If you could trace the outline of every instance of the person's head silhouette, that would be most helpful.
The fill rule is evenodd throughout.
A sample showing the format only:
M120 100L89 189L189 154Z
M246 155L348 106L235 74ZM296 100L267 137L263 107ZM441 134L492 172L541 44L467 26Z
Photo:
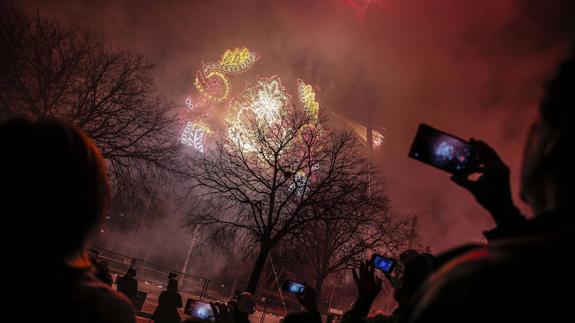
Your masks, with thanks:
M136 277L136 269L134 267L130 267L127 271L126 273L126 277L128 277L132 278Z
M168 282L167 289L168 291L172 291L177 292L178 290L178 281L175 279L170 279Z
M536 214L564 207L566 203L570 203L568 193L573 182L574 155L572 150L574 135L573 125L575 122L573 112L575 108L575 55L572 54L571 58L560 66L555 76L546 83L544 97L540 104L540 112L530 129L524 153L521 178L521 198L530 205Z
M394 292L394 297L400 306L407 305L412 300L420 286L424 283L425 279L433 273L437 266L437 262L436 257L428 253L419 253L413 250L409 250L402 253L400 257L404 267L404 271L401 278L401 282Z
M35 262L41 260L44 266L48 262L60 263L81 250L89 234L102 215L107 204L109 191L104 162L99 151L83 132L68 124L57 120L43 117L23 117L6 120L0 124L0 147L2 154L0 161L1 184L3 188L3 200L0 207L5 227L18 232L8 245L3 244L2 248L20 261Z

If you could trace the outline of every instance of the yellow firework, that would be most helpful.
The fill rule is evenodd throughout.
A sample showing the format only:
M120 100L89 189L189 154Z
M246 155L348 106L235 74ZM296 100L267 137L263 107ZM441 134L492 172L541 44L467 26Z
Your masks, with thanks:
M210 70L211 68L206 67L202 72L198 72L194 84L199 93L211 101L218 102L222 102L228 99L230 94L231 88L230 82L226 76L222 72L215 70Z
M300 102L307 113L315 120L317 119L319 111L319 104L316 100L314 91L312 86L303 82L302 80L298 79L298 95Z
M227 73L234 74L238 74L243 72L249 69L259 58L257 53L249 51L250 50L244 47L242 48L236 48L232 50L229 49L225 51L220 60L219 65L221 69Z

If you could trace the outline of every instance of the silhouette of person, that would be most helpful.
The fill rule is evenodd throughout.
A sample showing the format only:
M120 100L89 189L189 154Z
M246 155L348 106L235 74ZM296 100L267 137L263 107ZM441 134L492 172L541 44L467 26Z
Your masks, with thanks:
M130 267L123 276L119 277L116 281L117 287L117 291L125 295L134 303L137 295L138 287L136 276L136 271L134 267Z
M358 270L352 270L352 276L356 284L358 292L357 298L350 310L347 311L342 318L342 322L352 323L359 322L365 322L373 302L381 291L383 282L375 273L375 268L366 261L360 263ZM375 320L383 322L388 318L381 316Z
M428 279L409 318L408 322L573 322L572 302L575 285L574 265L569 256L575 247L575 220L572 197L574 178L573 166L575 162L573 153L575 96L575 56L571 56L569 60L561 64L556 74L546 85L538 116L530 127L524 152L521 174L521 197L531 208L535 216L529 222L521 216L513 204L509 187L509 171L491 147L479 141L471 141L483 155L484 165L478 172L482 175L478 181L470 177L454 178L457 183L471 192L480 204L490 211L497 223L497 228L487 234L491 242L485 247L470 250L450 260Z
M167 290L161 292L158 301L158 305L153 313L152 318L155 322L160 323L175 323L180 322L181 318L177 310L182 307L182 299L180 293L178 293L178 283L176 279L170 278L168 283Z
M345 313L342 319L342 323L361 322L400 322L409 311L412 302L420 286L424 283L425 279L435 271L437 266L437 258L428 253L421 253L410 249L403 252L399 257L404 269L402 273L395 276L388 274L384 274L394 288L394 297L399 305L390 316L380 314L373 317L367 318L373 302L379 293L383 285L381 281L375 274L374 267L365 262L361 264L358 272L353 274L358 288L358 296L356 301L350 310Z
M317 307L317 300L316 291L308 284L304 282L305 287L303 293L296 295L299 302L306 311L290 313L283 319L282 323L294 323L298 322L307 323L322 323L321 315Z
M233 322L238 323L250 323L249 316L255 312L256 308L256 304L254 296L248 292L238 292L228 303L233 321Z
M396 287L394 293L394 298L399 305L392 315L397 315L404 312L410 304L417 292L420 286L424 283L425 279L431 275L436 270L437 262L436 257L428 253L416 253L405 256L405 251L400 257L403 264L404 270L400 278L399 284Z
M63 322L134 322L135 318L130 302L93 276L93 267L84 248L89 233L94 230L107 206L109 191L104 159L94 144L83 132L68 124L51 118L22 116L3 121L0 125L0 183L3 187L0 206L5 231L0 237L1 256L11 264L6 267L9 276L29 277L34 279L7 280L3 286L4 293L9 296L4 298L3 316L26 321L24 317L30 313Z

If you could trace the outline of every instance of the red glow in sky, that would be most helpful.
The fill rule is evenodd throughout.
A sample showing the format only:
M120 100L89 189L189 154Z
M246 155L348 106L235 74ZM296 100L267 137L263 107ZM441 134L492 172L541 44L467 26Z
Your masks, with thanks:
M344 0L345 3L355 10L355 13L359 20L362 20L366 11L371 7L376 6L380 4L381 0Z
M517 198L520 162L526 132L540 99L542 82L548 77L563 54L575 24L572 0L541 1L537 0L476 1L454 0L395 0L266 1L260 0L162 1L141 3L131 0L116 1L12 0L13 4L24 8L31 14L40 13L62 19L67 23L92 30L103 36L113 46L134 49L156 63L155 78L161 92L181 103L189 93L198 65L204 58L221 56L221 49L245 46L263 54L253 73L259 74L271 64L283 80L292 77L320 87L321 103L344 117L363 124L368 120L384 128L385 141L373 158L373 163L381 168L386 179L386 188L396 213L403 216L418 216L417 228L421 243L438 251L466 242L480 242L482 231L493 227L493 222L470 195L451 182L446 174L408 159L407 154L418 124L423 122L463 138L475 137L492 145L511 168L513 189ZM371 84L373 97L369 104L356 102L362 84Z

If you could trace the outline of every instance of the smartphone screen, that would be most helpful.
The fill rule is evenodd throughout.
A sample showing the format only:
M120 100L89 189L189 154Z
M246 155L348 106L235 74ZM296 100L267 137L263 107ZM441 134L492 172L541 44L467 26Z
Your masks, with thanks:
M213 322L215 321L215 317L212 308L210 304L191 299L188 299L186 303L185 310L184 309L185 314L204 320L207 320Z
M459 138L433 128L424 124L420 124L409 153L409 157L453 174L472 173L477 166L477 159L471 145Z
M296 294L301 294L303 293L305 289L305 285L302 283L295 281L291 280L287 280L283 282L282 288L283 290L289 293Z
M374 254L371 259L371 263L374 267L379 269L386 273L388 273L392 272L395 266L395 260L391 258L389 258L376 254Z

